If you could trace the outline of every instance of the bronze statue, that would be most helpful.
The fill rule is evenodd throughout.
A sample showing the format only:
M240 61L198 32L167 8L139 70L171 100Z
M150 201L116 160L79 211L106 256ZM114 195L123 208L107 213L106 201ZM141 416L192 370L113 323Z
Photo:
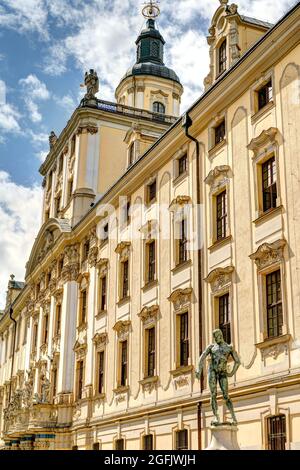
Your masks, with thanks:
M213 331L214 344L209 345L201 355L199 359L198 368L196 371L196 377L200 379L205 360L209 355L211 360L208 370L208 378L211 395L211 406L216 420L211 423L213 425L221 425L220 421L217 402L217 381L219 383L226 405L232 416L232 423L233 425L237 424L232 402L228 394L228 377L232 377L236 372L240 365L240 361L238 356L231 345L227 344L224 340L222 331L219 328ZM232 356L234 363L232 371L228 373L227 368L229 356Z

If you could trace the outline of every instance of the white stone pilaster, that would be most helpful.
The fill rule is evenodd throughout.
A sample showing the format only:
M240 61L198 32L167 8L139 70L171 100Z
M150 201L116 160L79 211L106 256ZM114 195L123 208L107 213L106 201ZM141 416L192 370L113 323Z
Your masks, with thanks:
M64 286L62 308L61 331L61 339L60 364L58 378L58 386L57 393L68 393L73 390L74 374L74 360L75 354L73 350L76 334L77 303L78 284L74 281L68 281Z
M93 189L94 193L97 194L98 187L99 165L99 147L100 135L99 131L93 134L89 133L88 134L87 156L86 163L86 182L85 187L88 188Z
M55 319L55 299L52 295L51 297L50 306L49 328L48 341L48 356L51 357L52 355L52 339L54 335Z
M86 358L85 379L85 384L89 385L93 384L94 356L93 351L94 351L92 339L94 335L94 326L95 322L94 320L95 316L96 294L96 290L97 270L95 266L90 269L90 280L88 294L88 317L87 321L88 325L87 334L87 339L88 349Z

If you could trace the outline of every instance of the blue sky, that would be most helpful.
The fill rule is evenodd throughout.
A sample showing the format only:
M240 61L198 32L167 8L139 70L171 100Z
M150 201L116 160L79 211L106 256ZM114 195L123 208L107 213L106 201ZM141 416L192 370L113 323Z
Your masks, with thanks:
M100 78L100 98L114 101L114 89L135 58L135 40L144 23L141 13L142 0L0 0L0 266L0 309L2 306L9 274L13 273L21 280L24 274L24 267L40 224L41 178L37 170L48 152L48 135L52 129L59 135L81 98L83 91L80 87L85 70L95 67ZM166 41L165 62L177 72L185 88L182 110L192 103L201 94L203 79L208 71L208 50L206 35L210 20L219 4L219 0L161 0L160 5L162 13L157 24ZM275 23L296 1L292 0L239 0L239 13Z

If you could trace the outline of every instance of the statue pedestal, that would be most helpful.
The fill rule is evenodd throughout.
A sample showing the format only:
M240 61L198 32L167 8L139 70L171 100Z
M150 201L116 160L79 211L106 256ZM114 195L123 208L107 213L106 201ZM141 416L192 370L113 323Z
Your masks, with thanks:
M237 439L237 433L238 429L237 426L224 423L219 425L210 427L211 433L211 441L209 446L204 450L240 450Z

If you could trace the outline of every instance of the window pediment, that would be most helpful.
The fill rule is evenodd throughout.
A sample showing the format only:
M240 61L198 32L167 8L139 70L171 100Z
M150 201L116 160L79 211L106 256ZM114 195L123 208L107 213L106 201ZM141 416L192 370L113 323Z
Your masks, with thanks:
M144 307L138 315L141 319L145 325L152 324L150 323L155 323L158 317L159 311L159 306L157 305L153 305L148 307L149 306Z
M130 250L131 242L127 241L121 241L117 246L115 250L116 253L120 255L120 260L124 259L128 259L130 252Z
M140 232L143 234L144 238L151 239L153 239L157 237L158 229L158 221L154 220L149 220L140 228Z
M279 132L277 128L271 127L269 129L265 130L263 130L259 136L252 139L250 143L247 147L248 149L253 151L255 156L263 151L266 151L270 146L274 146L276 143L276 136L278 132Z
M173 303L175 310L181 309L187 305L191 302L191 297L193 290L192 288L187 288L183 289L176 289L168 298L169 301Z
M230 175L231 170L229 166L227 165L220 165L211 170L208 175L205 179L204 182L212 187L216 187L222 183L227 182Z
M98 271L99 269L99 274L101 277L106 275L108 270L108 259L106 258L102 258L98 261L97 265Z
M259 269L263 269L279 262L282 262L283 258L283 251L286 244L286 240L281 239L271 243L264 243L257 249L255 253L254 253L249 256L251 260L254 260L258 268Z
M119 340L122 341L126 339L129 335L130 330L131 326L131 321L129 320L120 320L115 324L113 328L116 332Z
M108 336L107 332L102 332L104 333L96 333L93 338L92 340L96 347L98 348L107 344L108 340Z
M190 196L182 196L180 195L175 198L174 198L169 207L169 209L171 212L175 212L179 209L180 210L184 205L191 204L192 201Z
M215 292L222 289L226 286L231 283L232 279L232 274L234 270L234 266L229 266L225 267L222 267L212 270L206 278L205 281L211 284L211 288L213 292Z

